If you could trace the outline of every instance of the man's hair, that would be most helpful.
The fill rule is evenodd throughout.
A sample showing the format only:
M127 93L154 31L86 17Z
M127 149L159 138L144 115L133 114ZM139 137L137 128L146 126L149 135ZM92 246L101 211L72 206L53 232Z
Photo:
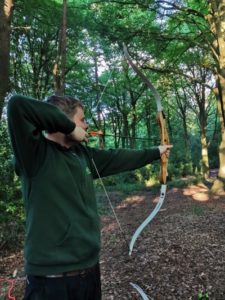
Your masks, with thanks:
M63 96L53 95L49 97L48 97L46 101L46 102L56 106L63 111L66 115L71 116L73 116L76 112L77 107L79 107L83 109L83 107L82 103L78 100L70 96Z

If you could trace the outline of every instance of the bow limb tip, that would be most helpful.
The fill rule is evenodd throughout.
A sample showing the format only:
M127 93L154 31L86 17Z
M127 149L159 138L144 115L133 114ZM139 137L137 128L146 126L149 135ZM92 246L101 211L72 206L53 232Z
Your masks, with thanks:
M149 300L148 296L147 295L140 286L131 282L130 281L130 285L135 289L136 289L136 290L141 296L143 300Z

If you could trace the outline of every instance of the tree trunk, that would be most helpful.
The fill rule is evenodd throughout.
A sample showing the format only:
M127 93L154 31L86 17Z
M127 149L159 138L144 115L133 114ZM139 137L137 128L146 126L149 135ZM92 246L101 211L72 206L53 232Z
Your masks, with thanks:
M154 145L155 144L159 141L155 141L155 139L156 135L153 136L153 132L152 127L153 127L151 123L151 114L152 106L151 108L152 103L149 99L147 93L146 93L144 105L144 109L143 110L144 116L143 118L144 120L147 133L146 139L147 137L148 141L149 139L147 147L150 147L151 144L150 141L154 141Z
M122 148L130 148L129 130L128 114L122 112L123 119L122 134Z
M196 101L198 103L199 111L200 133L201 131L201 157L202 167L203 177L206 179L210 178L209 177L209 163L208 150L208 146L206 134L207 119L208 117L206 110L207 105L206 104L206 91L204 86L202 86L201 89L201 94L199 95L195 93ZM204 83L206 78L204 72L201 72L202 74L203 81Z
M99 88L99 83L98 64L98 58L97 47L94 47L94 59L95 77L96 96L96 101L97 119L97 129L103 132L103 136L99 135L99 147L100 149L104 149L105 147L105 142L104 138L105 130L104 121L104 117L102 113L101 104L101 95L102 95Z
M10 29L12 16L13 6L13 0L3 0L5 1L0 1L0 120L2 116L2 115L5 97L10 88L9 83L9 73L10 51Z
M224 187L225 169L221 166L225 166L225 129L224 118L224 114L222 110L222 102L220 101L218 101L218 112L220 120L221 130L221 142L219 148L219 162L220 166L217 179L215 180L213 185L212 188L212 192L213 192L217 193L221 191L223 192L224 191ZM217 97L217 99L221 99L223 98L218 95L219 92L219 90L218 88L214 91Z
M211 30L216 38L213 43L211 48L215 51L214 57L217 63L217 91L216 96L217 96L220 118L221 129L221 133L222 138L221 143L219 147L219 164L220 162L218 178L214 183L212 189L215 192L224 191L225 175L225 133L224 129L225 123L225 116L224 112L225 108L225 13L224 15L225 7L225 0L210 0L209 6L210 12L208 19L210 24Z
M204 178L207 179L209 178L209 166L208 149L206 135L205 127L203 126L202 125L201 132L201 144L202 152L201 150L202 164L202 170Z
M136 146L136 128L137 124L136 107L136 99L135 99L132 91L130 89L131 105L131 126L130 124L131 130L131 131L130 147L135 150Z
M65 83L66 63L66 39L67 19L67 0L63 0L63 13L61 29L59 35L58 55L57 56L56 61L53 68L54 86L55 94L58 95L64 95L65 89Z

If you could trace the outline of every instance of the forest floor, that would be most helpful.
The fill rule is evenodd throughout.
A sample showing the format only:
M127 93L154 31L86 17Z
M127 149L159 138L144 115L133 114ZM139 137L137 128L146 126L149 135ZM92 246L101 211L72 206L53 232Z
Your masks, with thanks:
M102 280L103 300L141 299L141 297L130 284L130 282L137 284L144 290L150 300L180 300L199 299L198 294L207 292L210 300L225 300L225 194L218 196L209 193L208 187L202 183L184 188L169 188L162 209L154 219L144 230L134 246L132 257L128 255L127 245L121 235L114 217L106 210L102 218L102 247L101 260ZM148 214L152 211L158 200L158 195L147 190L135 192L126 196L119 192L110 192L109 195L114 206L127 240L130 240L135 230ZM23 275L23 264L22 251L3 256L0 261L0 278L12 278L13 273L15 277L13 294L16 296L16 300L22 300L22 296L25 282ZM6 282L1 285L0 281L0 300L7 299L2 296L8 287Z

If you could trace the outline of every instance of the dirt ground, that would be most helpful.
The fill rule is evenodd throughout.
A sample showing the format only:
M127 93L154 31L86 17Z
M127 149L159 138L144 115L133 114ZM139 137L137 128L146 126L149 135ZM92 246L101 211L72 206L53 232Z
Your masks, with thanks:
M181 189L172 188L167 191L166 198L161 210L153 220L144 230L134 246L133 254L129 257L127 244L121 235L114 217L107 209L102 218L102 245L101 262L102 278L103 300L142 299L135 289L131 286L131 282L139 285L145 292L150 300L181 300L198 299L225 300L225 195L216 196L209 193L206 185L200 184ZM150 191L139 192L126 196L118 192L109 193L128 243L136 229L154 208L158 200L158 194L154 194ZM21 300L24 286L22 251L2 258L0 262L0 279L12 278L14 272L15 280L12 295L16 296L16 300ZM3 296L11 283L0 282L0 300L7 299ZM200 298L199 293L208 294L208 298Z

